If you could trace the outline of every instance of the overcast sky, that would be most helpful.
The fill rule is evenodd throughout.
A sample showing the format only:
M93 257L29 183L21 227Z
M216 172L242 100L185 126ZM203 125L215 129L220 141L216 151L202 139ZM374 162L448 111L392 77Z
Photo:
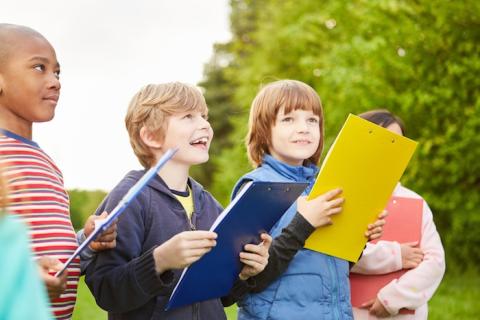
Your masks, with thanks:
M129 169L141 168L130 147L123 119L130 99L144 84L179 81L195 84L202 79L203 66L210 59L214 42L224 42L230 39L228 0L84 0L80 1L50 0L3 0L0 9L0 22L26 25L39 31L52 43L61 66L61 94L54 121L34 126L33 138L54 160L63 171L66 188L99 189L110 190L124 175Z

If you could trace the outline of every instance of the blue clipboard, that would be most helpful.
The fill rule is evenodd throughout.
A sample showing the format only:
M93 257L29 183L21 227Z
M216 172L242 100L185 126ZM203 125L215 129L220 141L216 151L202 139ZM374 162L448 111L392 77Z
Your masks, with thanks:
M100 227L96 228L77 249L64 264L63 268L55 274L56 277L60 276L67 268L73 260L76 257L93 241L97 238L97 236L107 230L114 221L116 219L122 214L124 210L129 204L148 183L166 163L171 159L178 149L168 149L162 157L160 158L155 166L150 168L129 190L107 217Z
M237 279L242 267L239 256L245 244L259 242L259 237L262 232L268 232L294 202L306 187L307 183L257 182L248 182L217 219L209 230L217 233L217 245L199 260L183 271L179 281L174 289L167 305L166 310L198 302L221 297L227 295Z

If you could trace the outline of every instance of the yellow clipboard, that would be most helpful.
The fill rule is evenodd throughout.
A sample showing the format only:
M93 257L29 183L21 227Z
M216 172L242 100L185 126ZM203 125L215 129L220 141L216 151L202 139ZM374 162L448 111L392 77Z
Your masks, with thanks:
M332 217L333 225L318 228L306 241L305 248L313 250L354 262L357 261L367 241L364 235L369 223L373 223L386 205L396 185L403 173L417 146L417 142L391 132L386 129L354 115L350 114L323 162L314 185L309 195L310 200L332 189L340 187L343 191L342 196L345 200L342 212Z

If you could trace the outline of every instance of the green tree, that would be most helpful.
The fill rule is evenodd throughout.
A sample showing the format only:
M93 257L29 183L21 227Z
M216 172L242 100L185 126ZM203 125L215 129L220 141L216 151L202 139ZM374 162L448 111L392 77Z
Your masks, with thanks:
M68 191L70 199L70 213L73 226L77 230L82 229L86 220L90 215L94 214L98 206L105 197L106 196L106 192L99 190L91 191L75 189L69 190Z
M480 46L480 3L476 1L403 1L399 0L367 1L322 1L293 0L270 1L232 1L232 40L222 47L230 58L228 65L224 66L223 81L234 88L235 92L225 103L239 108L229 119L233 130L224 136L228 139L215 162L212 190L225 203L233 184L240 175L249 169L243 145L250 103L261 85L276 79L291 78L303 81L315 88L322 98L325 114L327 147L336 135L348 113L357 113L373 108L386 107L403 118L407 126L407 135L419 142L419 147L403 178L403 183L423 195L431 206L449 256L460 265L479 265L480 253L480 219L478 212L480 205L480 135L480 102L479 98ZM206 87L207 94L216 88Z

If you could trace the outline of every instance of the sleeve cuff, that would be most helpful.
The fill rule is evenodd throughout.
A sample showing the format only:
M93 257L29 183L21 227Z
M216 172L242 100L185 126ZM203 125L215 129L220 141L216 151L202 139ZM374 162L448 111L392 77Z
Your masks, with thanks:
M293 234L297 236L300 241L305 242L306 240L315 230L314 226L309 223L299 212L297 212L290 223L289 227L293 233Z
M384 287L378 292L377 297L378 298L380 302L389 313L392 316L396 316L399 312L399 306L395 305L395 301L389 298L396 295L395 294L394 289L392 292L392 287L396 280L392 280L392 282L391 282Z
M401 270L403 269L402 262L401 246L400 243L396 242L393 242L393 247L394 245L396 252L399 254L394 255L395 261L395 270Z
M155 263L153 255L153 252L156 247L153 247L138 258L134 266L136 278L138 284L144 291L146 293L150 295L157 295L165 290L169 290L172 286L174 282L174 273L170 270L166 271L161 274L157 274L155 270Z

